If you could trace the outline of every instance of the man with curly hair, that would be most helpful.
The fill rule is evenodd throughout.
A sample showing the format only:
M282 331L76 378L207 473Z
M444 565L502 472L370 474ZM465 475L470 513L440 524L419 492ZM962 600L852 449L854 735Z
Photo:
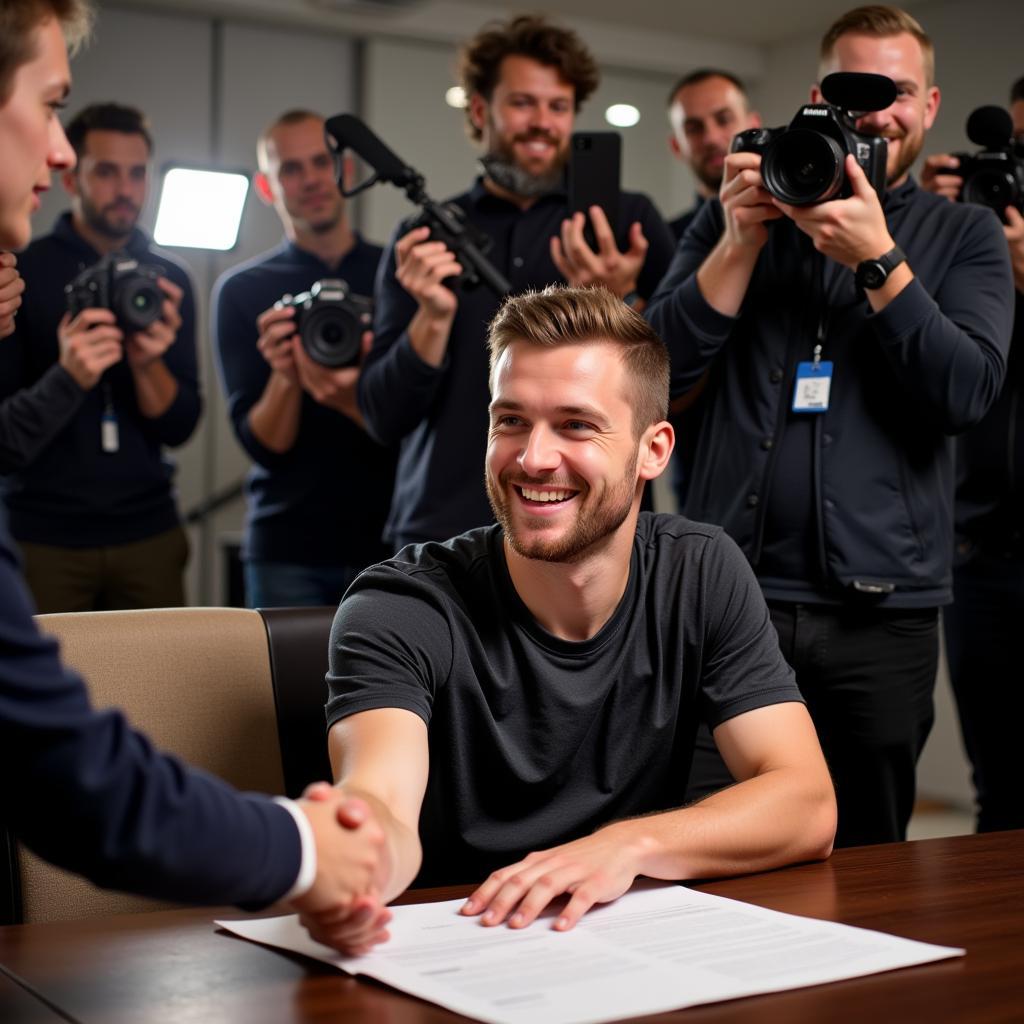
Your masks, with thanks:
M649 296L669 263L673 247L671 235L649 198L624 192L615 225L595 206L590 213L597 251L584 239L585 217L580 213L570 216L563 176L576 112L599 84L597 63L575 33L533 15L487 26L463 47L460 65L469 135L481 148L481 175L469 190L453 198L468 220L493 240L488 256L510 283L513 293L564 281L576 285L602 285L633 304ZM464 290L451 280L461 269L453 253L424 227L412 228L408 221L398 226L378 276L375 341L359 380L359 401L369 432L385 445L401 442L399 469L385 538L397 550L409 543L441 539L493 521L481 476L488 397L485 328L498 309L499 297L488 289Z

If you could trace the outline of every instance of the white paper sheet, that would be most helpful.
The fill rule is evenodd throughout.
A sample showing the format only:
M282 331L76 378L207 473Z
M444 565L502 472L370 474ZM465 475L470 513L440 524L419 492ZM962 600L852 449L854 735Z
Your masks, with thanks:
M476 919L459 916L462 900L392 908L391 940L364 957L346 958L311 940L293 916L247 921L216 921L217 925L244 938L308 955L349 973L365 975L489 1024L592 1024L734 998L825 983L963 955L964 950L921 943L876 932L776 912L678 886L640 884L616 902L593 909L568 934L551 931L552 915L521 930L482 927Z

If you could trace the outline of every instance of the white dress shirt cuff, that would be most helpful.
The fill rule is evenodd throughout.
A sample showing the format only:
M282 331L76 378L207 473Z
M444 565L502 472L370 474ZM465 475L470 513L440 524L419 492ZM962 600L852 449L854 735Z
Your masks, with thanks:
M280 899L287 901L303 896L312 888L316 877L317 867L317 853L315 839L310 823L301 809L294 801L284 797L274 797L274 802L285 808L292 816L299 832L301 847L301 860L298 874L291 888Z

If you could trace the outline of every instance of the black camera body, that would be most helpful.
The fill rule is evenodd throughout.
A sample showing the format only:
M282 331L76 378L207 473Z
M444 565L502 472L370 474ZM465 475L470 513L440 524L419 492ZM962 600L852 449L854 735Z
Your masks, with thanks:
M161 317L164 294L156 279L164 272L160 266L141 264L124 250L107 255L81 273L65 287L67 308L72 318L86 308L109 309L115 313L117 326L127 334L144 330Z
M277 305L281 308L290 306L295 309L295 329L307 354L318 364L334 369L360 364L363 333L372 325L373 299L351 293L346 282L340 279L323 279L314 283L308 291L295 296L285 295Z
M822 80L821 89L827 103L804 105L788 125L771 129L755 128L742 131L732 141L731 152L754 152L762 155L761 173L765 189L774 197L792 206L808 206L852 196L853 190L845 170L845 157L851 153L863 169L868 180L879 195L885 191L888 146L883 138L862 133L856 129L856 119L863 113L888 107L897 98L894 82L884 76L854 73L835 73Z
M974 110L967 120L967 137L983 148L974 154L962 153L953 154L959 161L959 166L948 173L961 175L963 183L958 197L960 201L991 207L1005 223L1005 209L1011 205L1024 214L1024 144L1013 140L1013 125L1009 114L1000 107L986 106Z

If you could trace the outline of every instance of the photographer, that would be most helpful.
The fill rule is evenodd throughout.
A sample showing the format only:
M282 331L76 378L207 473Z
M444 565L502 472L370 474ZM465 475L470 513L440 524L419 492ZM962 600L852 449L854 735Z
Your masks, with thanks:
M672 249L671 235L647 197L623 192L617 224L610 226L600 210L591 215L598 245L596 253L585 241L583 214L570 217L563 176L576 112L598 84L598 69L577 35L532 15L486 26L462 49L461 76L468 100L468 133L483 146L482 177L453 201L494 243L487 256L511 283L513 294L563 281L578 285L601 284L631 301L650 295L668 264ZM385 538L395 550L415 541L440 540L492 521L480 469L484 456L488 400L485 332L501 301L488 287L466 290L443 283L461 269L444 243L428 240L429 229L404 223L398 228L378 278L374 342L359 382L359 402L372 435L387 443L401 442L400 465Z
M751 108L749 98L740 79L730 72L711 68L702 68L687 74L678 80L669 94L668 115L671 128L669 147L674 157L690 169L697 180L697 192L693 206L668 223L669 227L678 243L704 202L717 195L722 183L725 156L729 153L731 141L737 132L762 125L759 114Z
M977 828L979 832L1024 828L1024 804L1017 781L1019 769L1016 759L1018 724L1024 716L1024 689L1020 684L1017 650L1024 607L1024 350L1024 219L1017 205L1003 210L1016 291L1015 321L1005 384L999 398L981 422L956 440L957 485L955 511L956 545L953 579L954 603L944 608L946 652L965 748L972 767L977 801ZM945 154L928 157L922 173L922 186L955 201L960 195L963 178L945 172L957 168L958 158ZM1014 84L1010 97L1014 137L1024 143L1024 77Z
M110 103L90 106L73 118L66 131L78 165L63 172L62 183L72 199L71 211L62 215L51 234L32 243L19 257L17 268L26 285L12 335L0 347L0 468L10 474L4 483L10 530L23 551L26 576L40 612L184 605L183 574L188 548L172 494L172 468L161 447L182 445L195 429L201 407L196 365L193 294L186 270L170 256L154 249L136 223L146 199L152 142L145 119L137 110ZM122 250L140 263L156 267L163 303L159 318L142 331L123 330L112 308L85 308L75 317L66 312L65 286L90 266L102 273L101 257Z
M344 201L335 182L333 159L325 144L323 119L312 111L292 110L277 118L259 137L255 187L262 200L276 209L286 236L277 247L224 274L213 289L212 322L221 375L236 436L254 463L247 482L248 506L243 554L247 603L252 607L336 604L357 572L388 554L381 541L393 482L394 454L374 442L363 429L355 395L359 365L323 366L307 352L297 332L296 307L278 300L304 293L322 279L344 279L352 294L370 296L382 249L363 240L348 224ZM354 338L363 338L362 326L345 317ZM366 344L353 354L357 364Z
M724 525L754 565L781 640L811 712L836 783L839 811L837 846L903 840L914 801L916 764L933 720L932 698L938 651L938 607L951 600L952 465L950 436L977 422L996 398L1004 374L1013 308L1005 241L991 211L952 205L919 189L908 174L939 107L930 40L915 20L899 9L872 5L846 13L827 32L822 43L819 72L869 72L890 77L898 89L895 103L857 120L856 132L887 139L886 189L880 198L851 154L842 168L852 195L816 205L792 206L772 197L763 183L758 152L729 155L719 200L704 204L648 310L648 320L673 346L673 392L684 393L710 369L709 400L686 511L693 517Z

